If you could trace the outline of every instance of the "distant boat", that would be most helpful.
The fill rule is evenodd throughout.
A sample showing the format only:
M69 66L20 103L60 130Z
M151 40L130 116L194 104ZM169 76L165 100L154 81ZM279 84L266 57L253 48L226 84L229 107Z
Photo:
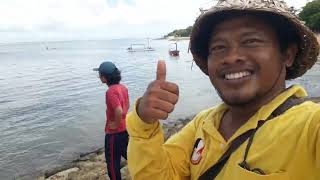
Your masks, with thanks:
M53 48L48 46L45 41L43 44L44 45L46 50L54 50L58 48Z
M151 47L149 43L149 38L148 41L147 45L143 44L131 44L127 49L128 52L138 52L151 51L155 51L155 49Z
M177 42L173 43L172 42L171 46L174 45L175 45L175 49L170 48L169 51L169 55L172 56L179 56L179 50L177 48Z
M127 48L128 52L136 52L151 51L155 51L155 49L151 47L149 47L147 46L146 48L145 44L131 44L130 47Z

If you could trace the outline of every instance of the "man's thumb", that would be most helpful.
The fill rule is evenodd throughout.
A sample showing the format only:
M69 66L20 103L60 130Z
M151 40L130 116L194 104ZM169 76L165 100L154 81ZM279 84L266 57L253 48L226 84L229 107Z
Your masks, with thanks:
M157 66L156 80L165 81L166 79L166 65L164 60L159 60Z

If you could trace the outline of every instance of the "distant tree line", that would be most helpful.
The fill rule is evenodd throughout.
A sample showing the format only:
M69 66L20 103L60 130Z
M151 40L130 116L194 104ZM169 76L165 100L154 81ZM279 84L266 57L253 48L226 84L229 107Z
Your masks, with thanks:
M301 12L299 14L300 19L304 21L309 28L316 32L320 32L320 0L313 0L313 1L306 4L307 5L303 7Z
M171 32L164 36L164 38L166 38L170 36L179 37L189 37L191 33L192 27L193 26L190 26L185 29L178 29Z
M301 20L305 22L306 26L307 26L312 30L320 33L320 0L313 0L305 5L301 10L296 9L293 7L290 8L291 12L299 16ZM193 26L190 26L185 29L178 29L171 32L164 36L164 38L166 38L170 36L179 37L189 37L191 33L192 27Z

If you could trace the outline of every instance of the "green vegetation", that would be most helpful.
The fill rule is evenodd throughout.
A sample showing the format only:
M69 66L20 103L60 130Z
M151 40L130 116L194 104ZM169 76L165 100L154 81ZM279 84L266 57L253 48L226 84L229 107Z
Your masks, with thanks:
M314 31L319 32L320 32L320 0L313 0L313 1L306 4L307 5L303 7L301 12L299 14L299 18L300 16L301 20L305 21L306 25L307 26Z
M175 30L164 36L164 38L166 38L170 36L179 37L189 37L191 33L192 27L193 26L190 26L185 29L181 29Z

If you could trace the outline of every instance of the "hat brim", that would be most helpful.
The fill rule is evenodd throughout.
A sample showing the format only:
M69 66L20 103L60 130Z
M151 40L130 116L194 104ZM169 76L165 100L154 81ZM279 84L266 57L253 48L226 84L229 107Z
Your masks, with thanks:
M94 68L91 70L95 71L99 71L99 68Z
M259 12L266 12L286 18L292 25L296 30L299 36L300 40L300 44L298 44L298 52L291 68L287 68L286 80L293 79L301 76L309 69L314 65L317 60L317 57L319 53L319 44L315 35L312 31L308 28L296 17L288 13L282 12L275 12L273 9L263 8L258 9L254 7L247 7L245 10L241 7L233 7L231 8L224 8L208 10L208 11L199 16L194 25L191 33L190 42L190 49L193 56L194 60L199 67L204 73L208 75L207 64L207 58L202 53L207 50L202 49L207 47L212 27L216 24L212 23L219 14L224 13L230 13L234 11Z

